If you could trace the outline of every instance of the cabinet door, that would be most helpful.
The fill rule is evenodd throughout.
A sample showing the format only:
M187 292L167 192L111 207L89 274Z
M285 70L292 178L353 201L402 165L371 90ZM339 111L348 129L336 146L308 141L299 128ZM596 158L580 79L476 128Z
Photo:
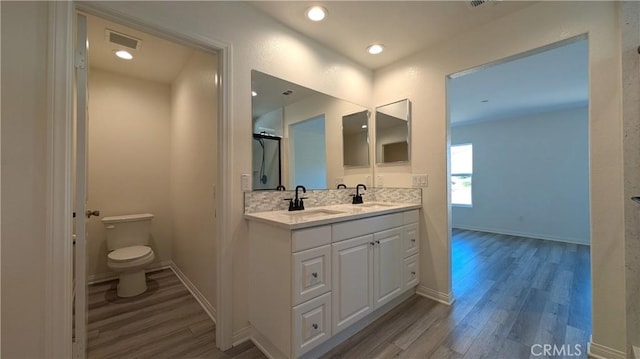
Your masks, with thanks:
M402 250L402 227L393 229L373 234L375 243L374 250L374 308L377 308L388 302L401 293L402 288L403 255Z
M373 243L373 235L364 236L338 242L332 244L332 272L333 280L332 303L333 310L332 331L333 335L364 317L373 310Z

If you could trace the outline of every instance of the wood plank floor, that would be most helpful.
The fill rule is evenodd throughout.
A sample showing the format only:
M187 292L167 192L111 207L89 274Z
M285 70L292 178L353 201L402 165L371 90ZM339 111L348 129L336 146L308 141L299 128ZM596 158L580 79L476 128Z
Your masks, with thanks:
M328 353L323 358L502 358L506 359L563 357L586 358L586 346L591 331L590 312L590 268L589 247L585 246L488 233L454 230L452 242L454 306L449 306L415 295ZM89 286L89 358L266 358L250 341L224 353L215 349L215 326L170 269L149 274L149 291L141 296L129 299L118 298L115 293L115 281ZM547 356L531 356L531 345L555 345L565 355Z
M589 247L527 238L470 231L454 230L452 247L453 267L453 288L456 301L452 307L418 296L414 296L329 352L322 358L503 358L507 359L528 358L586 358L587 344L591 330L590 269ZM544 353L540 344L556 345L557 351Z
M88 312L88 358L238 358L247 359L265 357L251 342L246 342L226 352L219 351L215 345L215 325L198 303L170 269L147 274L148 290L144 294L131 298L119 298L116 294L116 280L89 286Z

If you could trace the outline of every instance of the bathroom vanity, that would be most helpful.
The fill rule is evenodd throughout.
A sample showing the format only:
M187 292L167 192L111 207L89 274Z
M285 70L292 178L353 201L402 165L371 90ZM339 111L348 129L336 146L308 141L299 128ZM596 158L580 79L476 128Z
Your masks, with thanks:
M358 205L344 204L312 208L301 211L274 211L245 214L249 227L249 311L253 341L272 358L297 358L303 356L315 357L341 342L412 294L419 281L419 269L418 204L382 203L367 203Z

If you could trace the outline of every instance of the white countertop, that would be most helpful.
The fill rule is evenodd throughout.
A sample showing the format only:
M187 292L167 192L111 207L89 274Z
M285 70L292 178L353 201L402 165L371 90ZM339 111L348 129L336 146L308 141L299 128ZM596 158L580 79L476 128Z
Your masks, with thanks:
M310 207L300 211L290 211L286 210L248 213L243 216L248 220L257 221L292 230L328 224L381 215L421 208L421 204L396 203L384 202L366 202L363 204L342 204L318 207Z

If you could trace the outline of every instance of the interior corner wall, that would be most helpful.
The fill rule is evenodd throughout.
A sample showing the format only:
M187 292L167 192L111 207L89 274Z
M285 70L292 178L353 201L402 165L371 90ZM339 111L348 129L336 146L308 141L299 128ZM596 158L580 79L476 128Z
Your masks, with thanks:
M46 233L47 137L47 77L48 5L44 2L4 2L0 3L1 21L1 140L1 208L2 218L0 235L2 239L1 262L1 358L41 358L45 356L45 326L46 288L45 277L47 248L45 241Z
M176 265L189 279L215 309L217 269L216 252L215 198L217 171L217 152L218 96L216 80L218 64L218 58L216 54L195 50L177 77L172 84L171 149L171 207L173 230L173 260Z
M374 167L377 175L393 171L394 176L384 175L385 185L411 184L411 173L424 173L429 176L428 187L423 189L423 203L421 225L421 286L444 295L451 293L451 254L448 194L447 151L449 133L447 121L446 76L576 36L588 34L589 48L589 123L590 225L593 315L592 347L605 348L621 352L626 351L626 334L624 270L624 225L622 145L620 51L618 32L618 2L561 2L538 2L453 38L434 47L408 57L375 72L374 101L376 105L388 103L407 97L412 101L412 163L404 168Z
M172 259L172 228L171 224L169 167L171 103L171 90L169 85L122 75L107 71L90 68L88 80L89 101L88 134L88 208L100 210L102 217L142 213L150 213L154 215L151 225L151 246L156 254L155 263ZM107 259L106 231L103 224L97 217L87 222L88 240L87 261L88 275L96 279L109 274Z
M473 149L472 207L452 206L452 223L454 228L467 229L583 244L589 244L589 228L588 111L586 107L547 112L507 119L456 126L451 128L451 145L472 143Z

